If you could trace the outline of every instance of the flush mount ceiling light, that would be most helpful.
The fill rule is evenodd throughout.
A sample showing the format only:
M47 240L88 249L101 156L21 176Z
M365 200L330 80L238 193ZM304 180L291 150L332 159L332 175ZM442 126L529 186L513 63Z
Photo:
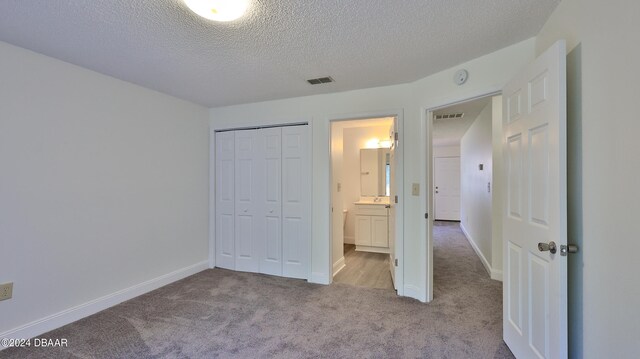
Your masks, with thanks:
M231 21L238 19L248 10L249 0L184 0L185 4L195 13L203 17L211 20L224 22Z

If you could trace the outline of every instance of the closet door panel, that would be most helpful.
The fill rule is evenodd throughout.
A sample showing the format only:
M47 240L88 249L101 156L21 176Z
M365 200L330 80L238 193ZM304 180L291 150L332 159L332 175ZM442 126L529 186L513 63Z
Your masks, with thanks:
M308 278L309 269L310 239L308 206L310 201L310 184L307 126L282 127L282 223L283 243L283 276L297 278Z
M260 267L260 272L273 275L282 275L282 190L282 175L281 128L259 129L258 136L260 145L259 150L261 172L260 189L259 197L260 201L259 228L261 248Z
M216 242L216 267L231 269L235 269L235 242L234 207L235 207L234 176L235 168L234 141L235 137L233 132L219 132L215 134L216 148L216 174L215 185L216 209L215 220Z
M254 272L258 272L259 264L259 244L257 236L258 194L259 167L256 158L257 130L244 130L235 132L235 230L235 260L236 270Z

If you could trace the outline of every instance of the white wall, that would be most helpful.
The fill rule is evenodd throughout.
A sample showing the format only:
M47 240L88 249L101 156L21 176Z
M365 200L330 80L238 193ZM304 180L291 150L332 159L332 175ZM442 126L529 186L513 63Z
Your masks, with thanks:
M343 165L343 207L348 210L344 236L345 243L355 244L355 207L354 202L358 201L361 196L360 159L360 149L365 148L367 141L376 138L382 140L389 138L389 130L391 125L387 126L356 127L344 129L343 146L344 150Z
M0 302L0 337L34 335L90 313L106 303L113 304L119 300L207 267L208 195L208 114L205 108L0 42L0 263L0 282L14 282L13 299ZM17 332L13 329L75 307L79 309ZM81 308L76 307L101 297L106 299ZM132 291L115 293L137 285ZM165 275L159 282L146 282Z
M459 157L460 155L460 146L458 145L456 146L433 146L433 158L444 157Z
M404 258L404 286L399 292L423 300L427 300L427 233L424 215L427 210L427 194L425 190L427 179L426 165L428 156L432 156L426 145L426 110L501 89L504 84L520 69L534 58L534 40L530 39L409 84L248 104L210 109L211 125L215 128L229 128L261 124L274 124L290 122L310 121L313 137L312 152L313 170L312 225L312 282L329 283L331 267L330 260L330 204L329 151L330 139L329 120L336 118L353 117L375 117L399 110L404 120L404 128L402 142L404 146L404 187L411 188L411 183L418 183L422 189L419 196L412 196L410 190L400 195L400 204L405 214L403 226L405 235ZM470 78L464 86L456 86L451 79L455 70L464 67L470 72Z
M461 156L461 227L490 274L492 261L492 196L488 189L488 183L492 183L492 103L489 103L481 112L463 136L460 144ZM483 164L483 170L479 169L479 164Z
M640 1L615 0L606 2L594 0L563 0L540 33L536 42L537 53L542 52L558 39L567 38L568 52L567 64L568 76L568 221L569 241L580 245L580 254L569 256L569 335L571 356L575 358L629 358L638 356L640 332L640 290L639 272L640 234L640 188L637 183L640 173L638 134L640 125L632 105L637 104L640 91L640 75L633 67L640 62L640 49L637 45L639 29Z

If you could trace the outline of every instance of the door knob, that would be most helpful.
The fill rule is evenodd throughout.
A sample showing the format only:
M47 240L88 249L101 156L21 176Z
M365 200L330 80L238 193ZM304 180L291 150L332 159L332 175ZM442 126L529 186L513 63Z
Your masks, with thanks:
M547 244L548 243L538 243L538 248L540 252L548 251L552 254L555 254L557 250L556 242L552 241Z
M268 213L273 213L273 209L272 209L268 211L270 212Z
M246 212L244 213L248 212L248 209L244 209L243 212Z

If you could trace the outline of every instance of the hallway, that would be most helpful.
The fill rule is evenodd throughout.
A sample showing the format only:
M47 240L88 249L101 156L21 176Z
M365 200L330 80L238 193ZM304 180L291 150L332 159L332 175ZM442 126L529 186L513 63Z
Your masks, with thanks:
M495 341L499 342L498 351L495 357L513 358L513 356L502 340L502 282L492 280L461 230L458 222L435 221L433 228L434 252L434 300L431 304L443 307L442 311L448 315L456 313L464 317L462 327L477 328L478 322L488 332L484 335L491 333Z

